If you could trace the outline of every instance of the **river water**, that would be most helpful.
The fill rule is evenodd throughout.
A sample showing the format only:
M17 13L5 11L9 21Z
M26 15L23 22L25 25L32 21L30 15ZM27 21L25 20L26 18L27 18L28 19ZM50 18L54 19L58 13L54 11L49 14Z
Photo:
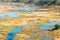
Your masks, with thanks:
M60 24L60 22L50 22L50 23L38 24L33 24L20 26L17 28L13 30L9 33L8 33L7 37L6 35L7 40L13 40L14 39L14 35L19 32L21 32L23 28L25 28L29 26L41 26L40 29L41 30L50 30L54 28L51 28L55 26L53 25ZM44 39L43 37L43 40L52 40L50 38L46 38Z
M53 28L55 24L60 24L60 22L52 22L48 23L40 24L36 24L24 25L20 26L17 28L13 30L9 33L7 34L6 39L9 40L13 40L14 39L14 35L19 32L21 32L23 28L25 28L29 26L36 26L36 25L40 26L40 30L49 30L53 29L52 26ZM14 8L21 8L21 10L15 11L17 12L11 11L4 13L0 14L0 18L3 18L7 16L12 18L13 17L18 17L20 16L15 14L18 12L30 12L38 10L38 9L34 7L26 8L23 6L21 6L13 5ZM47 38L43 38L43 40L51 40L53 39Z

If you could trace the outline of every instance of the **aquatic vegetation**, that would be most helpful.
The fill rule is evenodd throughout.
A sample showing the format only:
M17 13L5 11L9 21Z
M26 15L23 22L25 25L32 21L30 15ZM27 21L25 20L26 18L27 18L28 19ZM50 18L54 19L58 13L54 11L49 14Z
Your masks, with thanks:
M55 30L56 30L60 29L60 25L56 24L55 27L54 31Z
M60 29L60 25L56 24L55 24L53 29L52 30L48 30L50 31L59 30Z

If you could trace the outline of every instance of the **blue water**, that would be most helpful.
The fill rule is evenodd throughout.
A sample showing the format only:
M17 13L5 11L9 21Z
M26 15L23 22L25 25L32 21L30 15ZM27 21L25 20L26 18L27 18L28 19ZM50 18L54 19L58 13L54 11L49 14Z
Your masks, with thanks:
M32 12L37 10L37 8L23 8L23 9L19 11L23 12Z
M18 12L9 12L7 15L10 17L19 17L19 15L15 14Z
M44 38L41 40L53 40L50 38Z
M17 28L13 30L9 33L8 33L6 37L7 39L8 40L13 40L14 39L14 35L19 32L21 32L23 28L25 28L29 26L41 26L40 29L41 30L51 30L53 28L49 28L55 25L56 24L60 24L60 22L50 22L50 23L38 24L33 24L20 26ZM43 40L48 40L46 39L51 40L47 38Z
M12 18L13 17L19 17L19 15L15 14L18 12L8 12L0 14L0 18L5 18L7 16Z
M60 24L60 22L50 22L50 23L38 24L33 24L20 26L17 28L13 30L9 33L8 33L6 37L7 39L8 40L13 40L14 39L14 35L19 32L21 32L23 28L25 28L29 26L38 26L36 25L40 26L40 30L49 30L54 29L52 27L56 24ZM33 7L27 8L24 7L20 5L21 6L15 5L12 6L15 8L20 8L22 9L17 11L24 12L30 12L38 10L38 9ZM10 17L19 17L19 15L15 14L18 12L14 12L10 11L12 12L8 12L6 13L0 14L0 18L3 18L7 16ZM45 40L50 40L52 39L46 38L42 39Z
M6 16L11 17L16 17L20 16L15 13L20 12L29 12L36 11L38 9L33 7L27 8L26 8L22 6L14 6L14 8L21 8L21 9L15 12L14 10L14 12L12 11L4 13L2 13L0 14L0 18L5 18Z
M49 22L51 23L46 23L42 24L40 29L43 30L49 30L54 29L52 27L56 24L60 24L60 22Z

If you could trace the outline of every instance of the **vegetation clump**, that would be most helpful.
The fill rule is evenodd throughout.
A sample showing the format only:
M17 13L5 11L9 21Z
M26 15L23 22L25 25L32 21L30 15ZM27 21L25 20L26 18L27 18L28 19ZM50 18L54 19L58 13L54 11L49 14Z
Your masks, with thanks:
M60 25L56 24L54 29L52 29L52 31L60 29Z

